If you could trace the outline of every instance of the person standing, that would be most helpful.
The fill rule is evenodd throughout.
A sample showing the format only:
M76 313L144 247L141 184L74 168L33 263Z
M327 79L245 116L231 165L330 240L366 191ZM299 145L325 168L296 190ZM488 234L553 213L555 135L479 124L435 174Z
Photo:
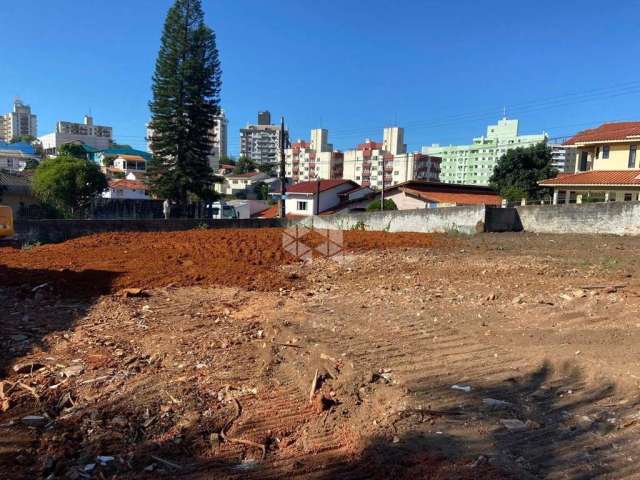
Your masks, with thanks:
M169 199L165 199L163 203L163 212L165 220L168 220L170 216L170 204Z

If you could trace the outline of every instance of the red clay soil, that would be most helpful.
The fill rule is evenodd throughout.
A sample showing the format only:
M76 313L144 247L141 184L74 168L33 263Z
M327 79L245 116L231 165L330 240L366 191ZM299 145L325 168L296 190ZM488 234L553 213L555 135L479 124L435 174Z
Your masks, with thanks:
M129 287L150 288L170 285L181 286L206 285L238 286L251 290L270 291L290 286L293 281L280 266L300 261L282 249L282 229L218 229L212 230L152 233L112 233L92 235L57 244L39 246L26 250L0 248L0 284L7 286L32 286L43 283L49 283L71 296L90 296L113 292ZM344 234L345 248L351 250L432 246L437 237L426 234L349 231Z

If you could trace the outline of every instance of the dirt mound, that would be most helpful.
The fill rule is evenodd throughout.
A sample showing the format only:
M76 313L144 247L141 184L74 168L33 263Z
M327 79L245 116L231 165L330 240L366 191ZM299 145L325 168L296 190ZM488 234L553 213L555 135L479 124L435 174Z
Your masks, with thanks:
M285 252L282 246L283 229L219 229L214 230L150 233L113 233L92 235L58 244L46 245L26 250L6 248L0 249L0 283L7 286L34 285L49 282L69 295L89 296L111 292L130 287L150 288L170 285L181 286L208 285L237 286L253 290L270 291L291 285L291 281L280 266L299 262L297 258ZM434 235L354 231L345 233L345 244L348 249L360 249L429 246L434 242Z

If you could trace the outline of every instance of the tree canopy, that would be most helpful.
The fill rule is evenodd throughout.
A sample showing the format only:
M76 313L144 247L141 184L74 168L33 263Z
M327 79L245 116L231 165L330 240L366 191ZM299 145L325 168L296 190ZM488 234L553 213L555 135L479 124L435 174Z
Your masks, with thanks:
M381 203L379 197L367 206L367 211L381 211ZM395 203L392 199L385 199L383 202L383 210L398 210L398 209Z
M183 202L192 197L205 198L210 196L214 176L207 160L213 146L210 131L214 124L214 116L219 113L219 104L221 85L221 71L215 34L204 22L204 16L200 0L176 0L166 16L160 50L156 62L152 88L153 96L150 106L152 116L150 127L153 132L150 139L153 157L148 166L149 179L153 191L164 197Z
M85 150L82 145L76 144L74 143L62 144L58 149L58 155L63 156L77 158L86 158L87 154Z
M520 147L506 152L499 160L490 181L490 186L497 190L499 194L508 200L515 201L524 198L531 200L538 200L544 197L545 189L539 186L537 182L554 177L558 172L551 164L552 158L550 149L544 142L527 147Z
M11 139L10 143L32 143L36 140L37 140L35 136L29 135L21 135Z
M85 159L68 156L60 156L56 158L44 160L36 169L33 178L32 186L35 196L43 203L54 208L65 217L74 217L80 215L96 195L104 191L108 186L106 177L96 164Z
M251 158L247 157L240 157L235 165L234 172L236 174L240 174L253 172L257 169L256 164Z

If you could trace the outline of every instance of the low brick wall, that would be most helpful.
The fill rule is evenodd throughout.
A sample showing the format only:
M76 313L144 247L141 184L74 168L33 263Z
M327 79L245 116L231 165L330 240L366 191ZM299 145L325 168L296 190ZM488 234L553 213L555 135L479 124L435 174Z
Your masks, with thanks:
M609 202L606 203L559 205L533 205L516 207L517 212L524 231L539 233L559 233L634 235L640 235L640 202Z
M25 220L17 219L14 224L17 237L19 242L23 243L30 242L53 243L96 233L113 232L145 232L180 231L200 228L205 225L209 228L270 228L281 227L288 222L277 219L214 220L210 219L176 219L104 220L100 219L92 220Z
M300 221L303 225L340 230L360 229L376 231L401 232L436 233L456 232L466 234L474 234L484 231L485 207L481 206L470 206L424 209L378 212L350 213L327 216L316 216Z

